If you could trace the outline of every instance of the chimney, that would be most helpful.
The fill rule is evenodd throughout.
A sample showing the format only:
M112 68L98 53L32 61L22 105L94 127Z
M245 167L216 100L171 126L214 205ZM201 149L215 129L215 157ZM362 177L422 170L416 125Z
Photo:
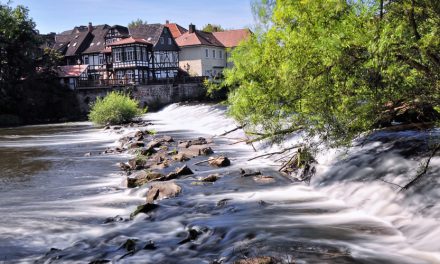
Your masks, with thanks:
M89 22L88 29L89 32L92 32L93 30L93 26L91 22Z
M166 20L166 24L169 24L169 20Z
M196 26L191 23L189 26L189 33L195 33L196 29Z

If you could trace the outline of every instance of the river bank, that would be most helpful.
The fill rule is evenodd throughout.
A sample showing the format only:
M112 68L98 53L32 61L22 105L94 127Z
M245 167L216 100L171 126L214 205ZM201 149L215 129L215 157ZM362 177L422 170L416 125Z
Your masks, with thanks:
M122 130L95 130L87 125L60 133L64 139L55 143L47 132L39 139L35 137L28 144L16 135L16 141L1 142L0 148L20 146L54 145L50 166L43 167L29 182L51 175L45 186L38 186L40 192L22 187L22 191L13 190L11 184L18 188L23 182L3 184L2 211L6 221L2 226L1 242L7 241L5 235L10 234L9 243L17 246L0 248L2 258L7 262L33 262L37 259L43 263L89 263L93 261L127 263L231 263L248 258L269 256L285 263L435 263L435 242L427 246L427 241L437 241L431 236L419 237L423 230L429 229L435 233L435 218L428 215L437 212L435 205L426 209L412 227L403 221L414 219L409 213L414 210L398 211L403 207L390 202L393 198L384 188L394 189L386 183L362 181L361 175L375 174L377 168L395 168L405 175L402 165L414 166L418 161L409 162L404 158L388 161L378 150L389 150L399 158L398 148L373 140L362 148L354 148L340 160L337 151L323 153L318 159L317 173L311 180L310 185L294 182L278 172L279 164L272 159L249 159L274 150L271 146L256 144L257 152L244 143L235 143L245 136L241 130L224 136L218 136L237 126L233 121L225 117L225 109L214 105L172 105L159 112L145 116L146 122L151 124L144 128L130 128L133 138L137 129L157 132L143 134L142 147L139 138L130 143L124 139L124 146L136 146L146 149L151 142L163 142L149 158L163 156L153 166L162 166L169 160L168 167L153 169L166 177L185 164L194 174L172 176L176 178L169 181L152 182L139 187L127 188L127 178L135 178L141 170L133 170L130 175L119 169L119 164L129 162L137 153L110 153L120 146L119 138L124 137ZM232 164L226 167L214 167L205 162L212 156L227 156ZM194 149L211 148L214 153L194 157ZM47 197L40 203L38 198L23 204L20 196L29 191L27 197ZM176 197L162 199L170 188L161 189L162 183L170 186ZM145 213L130 216L138 207L149 203L155 205L142 208ZM190 160L173 160L177 156L186 150ZM22 244L29 248L33 245L34 251L26 254L16 244ZM190 146L189 139L194 143L205 143L200 137L205 138L207 144ZM30 156L46 157L47 150ZM25 220L36 216L39 222ZM376 157L377 163L372 162L367 157ZM80 143L66 143L74 138ZM21 219L21 223L11 223L16 219ZM391 166L395 161L401 167ZM378 166L380 160L387 164ZM175 142L168 142L171 136ZM97 155L107 150L107 154Z

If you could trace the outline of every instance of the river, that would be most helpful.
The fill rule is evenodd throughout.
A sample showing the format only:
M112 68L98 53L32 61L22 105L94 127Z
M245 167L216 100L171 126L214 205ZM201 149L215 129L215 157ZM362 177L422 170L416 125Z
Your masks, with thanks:
M439 208L437 204L437 179L420 187L420 192L409 195L399 194L392 185L374 180L383 177L400 185L409 177L409 168L416 168L418 160L391 149L398 147L382 139L399 136L408 138L427 137L421 132L394 133L371 139L366 145L354 147L350 151L336 150L324 151L319 158L318 172L309 185L295 182L277 172L278 164L272 159L247 160L273 148L262 144L257 146L258 153L245 143L233 144L245 136L240 131L221 137L214 137L214 151L232 158L232 166L225 168L193 165L204 158L200 157L186 162L196 175L177 180L183 191L178 197L160 201L160 207L152 214L138 216L131 221L128 217L145 199L147 188L125 189L122 184L124 177L116 164L129 158L128 154L100 155L103 150L114 145L121 133L95 128L88 122L56 125L47 125L0 129L0 263L89 263L97 260L118 263L230 263L246 257L273 256L287 263L440 263ZM227 118L223 107L212 105L180 105L174 104L158 112L147 114L144 118L154 124L148 128L177 139L210 138L236 126L232 119ZM257 182L251 177L240 177L239 170L258 170L273 177L274 182ZM154 249L137 250L134 255L127 255L121 245L130 238L141 248L154 241ZM213 173L221 175L221 179L212 184L197 184L197 178ZM188 243L180 243L187 235L189 229L198 230L198 238ZM116 216L122 221L108 222L107 218ZM439 160L436 156L432 162L438 170Z

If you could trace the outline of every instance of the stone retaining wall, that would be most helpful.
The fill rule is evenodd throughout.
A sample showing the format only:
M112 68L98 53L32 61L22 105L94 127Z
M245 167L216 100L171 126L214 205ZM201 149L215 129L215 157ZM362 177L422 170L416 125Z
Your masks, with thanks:
M108 93L112 91L129 91L135 99L139 101L142 107L148 106L149 110L154 110L169 104L173 103L196 100L200 100L205 98L206 90L201 83L188 83L184 84L171 84L149 85L140 85L133 87L102 88L85 88L77 89L76 93L82 113L88 113L90 103L95 101L97 97L103 97Z

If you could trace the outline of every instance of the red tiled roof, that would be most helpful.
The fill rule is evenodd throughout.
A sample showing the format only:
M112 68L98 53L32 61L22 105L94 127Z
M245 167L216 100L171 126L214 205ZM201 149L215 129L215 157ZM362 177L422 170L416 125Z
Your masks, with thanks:
M195 46L199 45L216 46L223 47L223 44L217 40L215 36L211 33L200 31L196 31L193 33L186 32L176 39L176 42L180 47L185 46Z
M239 29L237 30L229 30L221 32L214 32L213 35L226 47L230 48L238 46L241 42L249 38L252 32L248 29Z
M138 38L129 37L116 42L114 42L108 45L108 46L112 46L128 44L136 44L134 43L143 44L152 45L152 44L144 39Z
M179 25L175 23L168 23L164 25L169 28L169 29L174 39L178 38L179 37L183 34L187 32L188 30Z
M89 65L70 65L68 66L59 66L57 69L58 77L62 78L69 77L78 77L87 69Z

